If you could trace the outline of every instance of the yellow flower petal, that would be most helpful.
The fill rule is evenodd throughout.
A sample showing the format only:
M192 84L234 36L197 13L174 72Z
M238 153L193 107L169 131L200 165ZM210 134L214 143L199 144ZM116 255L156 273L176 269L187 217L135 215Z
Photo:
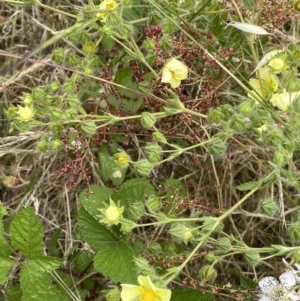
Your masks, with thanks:
M149 276L146 277L141 275L138 278L138 282L141 286L137 286L128 284L121 284L122 288L121 297L122 301L169 301L171 297L171 290L167 289L161 289L156 287L152 282Z
M170 84L172 88L175 88L179 86L182 80L186 79L188 75L188 69L185 64L178 60L174 58L172 58L165 64L162 70L162 77L161 82Z
M121 284L122 289L121 293L121 297L122 301L132 301L138 298L141 294L141 288L138 286L127 284Z

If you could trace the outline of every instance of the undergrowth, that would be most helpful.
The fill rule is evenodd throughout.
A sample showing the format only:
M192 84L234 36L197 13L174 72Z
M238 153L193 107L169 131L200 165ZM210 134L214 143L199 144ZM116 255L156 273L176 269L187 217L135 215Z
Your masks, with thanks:
M299 1L248 1L136 0L71 1L5 0L0 3L1 120L0 169L1 188L0 267L1 300L78 300L138 301L231 300L300 300L298 292L300 261L299 169L300 125L300 85L298 74L300 64L299 33Z

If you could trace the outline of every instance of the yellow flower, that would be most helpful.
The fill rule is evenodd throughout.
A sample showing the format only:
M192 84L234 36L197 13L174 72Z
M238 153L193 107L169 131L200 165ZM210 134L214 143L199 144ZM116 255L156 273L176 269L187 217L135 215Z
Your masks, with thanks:
M83 50L88 53L94 53L96 50L96 46L94 42L90 41L86 42L83 46Z
M18 106L19 109L18 110L17 114L19 115L18 118L21 121L27 122L28 121L32 120L32 119L34 115L34 111L32 106L28 106L24 107Z
M139 286L127 284L121 284L122 287L121 296L122 301L132 301L136 300L141 301L169 301L171 297L171 290L167 289L161 289L156 287L152 282L149 276L146 277L141 275L138 278L138 283L141 285Z
M279 58L274 58L269 62L268 66L274 70L276 72L281 72L285 67L285 63L283 59Z
M266 131L268 127L268 126L264 124L265 125L263 125L260 127L255 129L261 134L265 131Z
M188 70L186 65L180 61L174 58L172 58L165 64L162 70L162 77L161 82L164 83L168 83L170 84L172 88L176 88L180 85L181 81L182 80L186 79L188 75Z
M282 111L287 111L288 109L297 98L298 97L300 96L300 91L296 92L288 92L285 90L283 90L283 93L275 93L270 100L271 104L274 106L275 106Z
M264 99L268 94L272 94L277 90L278 86L278 81L275 75L276 74L271 73L269 68L263 67L258 70L259 78L260 79L257 79L251 78L249 82L250 85L256 93ZM253 97L249 92L248 97L253 98Z
M120 152L115 154L114 156L114 160L117 166L122 167L127 167L129 163L130 159L130 156L125 153L127 152L122 151Z
M111 198L110 200L110 204L107 209L97 209L106 217L100 221L100 222L104 223L108 225L113 225L111 224L117 225L122 217L123 212L124 210L124 206L122 207L117 206L113 200Z
M111 12L112 11L116 9L118 5L115 1L111 0L105 0L99 5L99 9L104 11L96 14L97 17L101 18L101 22L106 22L106 20L108 16Z

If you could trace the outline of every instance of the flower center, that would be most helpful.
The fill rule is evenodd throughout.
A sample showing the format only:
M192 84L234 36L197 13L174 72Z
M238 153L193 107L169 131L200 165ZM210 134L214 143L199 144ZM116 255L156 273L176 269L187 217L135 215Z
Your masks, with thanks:
M106 211L106 218L111 221L116 221L114 220L118 219L119 215L118 208L116 207L109 207Z
M160 301L158 297L152 289L148 288L144 288L143 292L142 292L140 297L140 301Z

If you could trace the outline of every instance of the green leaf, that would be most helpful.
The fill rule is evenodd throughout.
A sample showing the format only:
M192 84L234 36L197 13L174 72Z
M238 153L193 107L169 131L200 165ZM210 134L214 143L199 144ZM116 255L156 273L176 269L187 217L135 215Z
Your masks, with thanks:
M101 85L97 82L93 81L89 81L87 82L83 82L78 93L77 92L77 97L83 102L87 100L87 99L91 97L94 98L99 97L99 90L101 89Z
M172 178L170 178L166 181L165 185L166 193L166 197L168 198L173 195L181 196L181 197L186 195L186 192L184 184L180 181L176 179Z
M62 228L59 228L55 230L51 238L48 249L48 255L51 256L55 256L58 249L57 250L57 246L58 240L62 231Z
M101 224L91 215L82 207L79 211L78 214L78 221L80 233L82 234L83 238L88 244L97 249L101 249L100 248L107 243L111 243L113 241L118 241L118 238L110 231L104 226Z
M112 181L113 185L117 186L122 184L124 180L127 170L127 168L121 168L117 165L113 159L111 154L108 149L108 146L112 151L112 153L113 153L117 152L118 148L118 144L115 140L109 145L109 147L107 143L102 144L99 150L98 156L98 160L100 164L100 168L97 172L103 181L106 182L110 179ZM119 172L120 176L116 177L116 172Z
M239 274L241 287L244 289L248 289L253 290L257 287L257 283L251 279L242 275L243 274Z
M115 242L107 243L101 247L100 251L96 255L94 259L94 265L95 269L99 270L105 277L109 278L115 282L127 283L132 284L136 284L137 280L137 269L133 260L134 256L134 253L131 247L126 243L121 241L122 242Z
M115 46L115 42L112 38L108 36L104 36L101 41L101 44L104 49L108 51L111 51L114 46Z
M11 250L4 236L4 228L2 220L3 216L5 216L7 213L6 209L2 203L1 201L0 204L0 241L0 256L7 257L11 254Z
M85 189L80 193L79 197L79 201L88 213L94 216L99 215L100 213L99 208L105 208L105 207L103 203L109 203L109 196L112 194L113 190L109 188L96 184L92 184L89 189L94 193L87 197L87 189Z
M137 20L142 18L143 16L143 12L142 7L140 1L141 0L135 0L133 4L129 6L125 6L123 10L123 17L130 20Z
M23 291L28 289L39 277L39 275L41 275L44 273L48 273L56 269L62 264L63 260L61 259L50 257L45 257L47 256L36 259L29 259L22 269L20 279L21 283L21 287Z
M41 273L39 269L35 269L36 266L32 266L27 264L22 268L20 275L21 288L23 293L22 301L40 301L44 300L51 301L68 301L68 297L61 291L59 289L53 282L54 279L47 272Z
M120 201L120 205L124 207L124 211L123 216L134 221L140 218L145 212L144 199L145 195L150 195L155 194L155 190L148 180L142 179L132 179L129 181L125 182L119 190L114 192L111 196L112 200L116 202Z
M0 204L0 219L2 219L6 214L7 216L7 211L5 207L2 203L1 201Z
M43 228L38 218L35 214L33 208L27 207L17 214L17 215L12 222L10 229L11 235L11 243L14 249L19 250L28 258L36 258L41 257L44 248L43 237Z
M212 293L204 292L198 290L190 289L186 289L176 288L172 290L171 300L169 301L184 301L188 300L207 301L214 301L215 299L214 295Z
M0 284L4 284L9 278L7 277L7 273L8 273L10 269L15 263L13 260L7 257L4 257L0 256Z
M237 186L236 188L241 191L246 191L251 190L257 187L260 187L261 185L261 180L257 181L251 181Z
M143 100L141 99L137 99L127 100L123 98L118 98L113 95L114 94L110 94L106 97L108 97L108 102L116 108L118 108L121 112L125 112L134 113L138 111L142 105L143 104ZM136 93L133 92L129 90L126 90L127 91L126 95L127 94L131 95L130 99L136 97ZM120 90L123 89L122 91L124 91L126 89L120 88L119 87ZM132 87L127 87L130 88Z
M137 88L137 84L132 82L133 72L132 68L130 67L126 67L128 68L123 68L118 70L115 77L115 83L116 83L130 89L135 89ZM117 87L117 90L124 96L130 98L136 98L137 96L138 95L134 92L124 88Z
M14 284L16 285L9 286L5 291L5 295L8 301L21 301L22 297L22 291L20 287L20 284Z

